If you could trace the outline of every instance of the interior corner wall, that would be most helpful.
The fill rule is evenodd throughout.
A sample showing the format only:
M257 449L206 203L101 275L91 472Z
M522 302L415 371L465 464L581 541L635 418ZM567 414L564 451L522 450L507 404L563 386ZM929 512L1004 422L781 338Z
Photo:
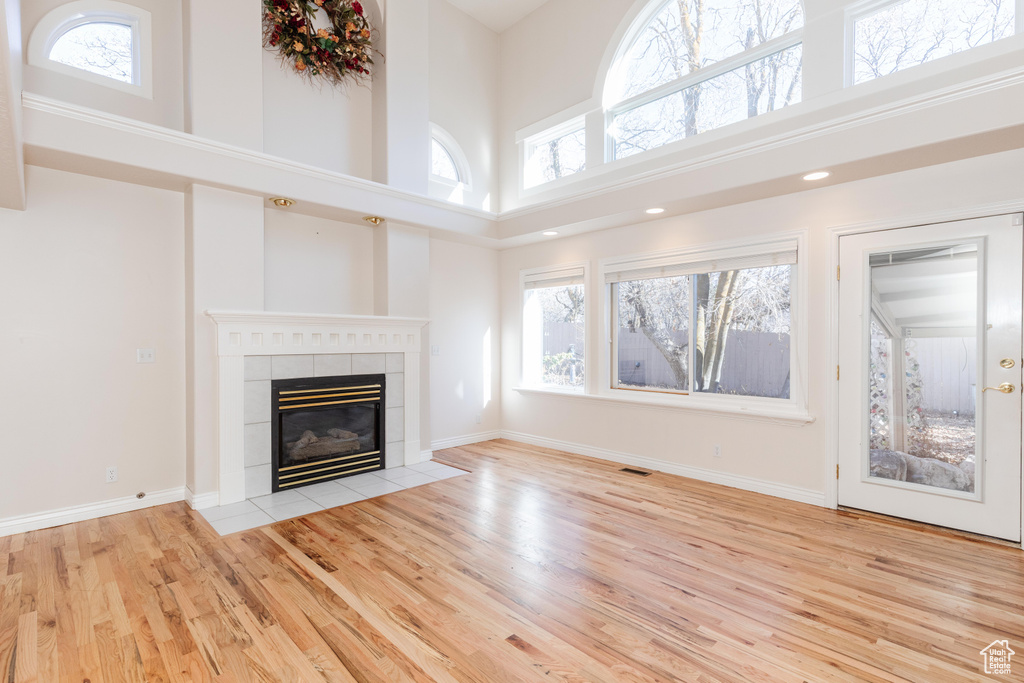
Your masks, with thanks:
M518 197L519 160L515 134L518 130L591 99L600 64L619 25L633 4L633 0L551 0L501 34L500 97L500 122L498 130L501 188L500 206L502 211L514 209L522 203Z
M430 246L430 314L429 343L438 348L438 355L428 355L430 374L431 438L435 444L453 441L479 434L492 434L501 429L500 386L500 350L499 267L498 252L490 249L432 238Z
M274 209L266 209L264 224L265 252L265 310L282 312L355 315L372 315L374 308L374 229L366 225L356 225Z
M26 60L24 71L24 91L140 121L177 130L184 130L183 19L181 0L123 0L152 13L153 95L151 99L83 80L70 75L27 64L28 42L35 27L46 14L70 0L34 0L21 3L23 50Z
M494 211L498 209L497 156L497 142L500 53L500 40L498 35L445 0L430 0L429 86L431 122L438 125L455 138L465 155L470 168L471 187L463 196L463 205Z
M555 441L570 450L586 449L642 456L667 463L698 468L789 486L815 493L825 492L826 424L834 418L826 412L827 383L834 381L835 369L828 367L829 299L836 272L829 270L831 240L828 228L873 223L919 225L928 215L944 221L942 212L969 212L977 214L1024 209L1024 150L1018 150L726 207L720 209L577 236L503 251L501 257L503 429ZM519 274L522 269L583 261L591 263L587 294L587 369L600 361L599 348L608 341L600 318L606 295L598 263L610 257L719 244L724 241L763 237L796 230L809 231L808 249L799 257L807 273L807 327L808 409L815 422L802 426L779 425L726 414L714 415L653 406L616 404L574 396L528 394L515 391L521 372L521 298ZM715 445L721 446L721 457L713 457Z
M365 179L371 179L373 167L373 92L369 82L362 85L354 83L339 87L333 87L299 74L275 52L263 50L262 62L263 84L263 120L264 152L286 159L311 166Z
M28 211L0 210L0 376L5 391L0 395L0 427L5 435L0 493L0 519L183 487L185 466L184 209L183 194L29 166L27 170ZM154 349L156 363L137 364L137 348ZM105 484L106 467L118 467L118 482Z

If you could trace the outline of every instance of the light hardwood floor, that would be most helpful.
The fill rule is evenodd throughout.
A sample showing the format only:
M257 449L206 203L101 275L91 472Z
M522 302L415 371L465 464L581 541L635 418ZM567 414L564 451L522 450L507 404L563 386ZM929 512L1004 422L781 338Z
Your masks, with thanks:
M39 681L481 681L985 681L979 649L1006 637L1019 653L1015 680L1024 680L1024 551L930 530L803 505L662 474L641 478L616 471L621 466L502 440L439 452L436 458L474 473L220 539L202 518L181 503L0 539L0 683Z

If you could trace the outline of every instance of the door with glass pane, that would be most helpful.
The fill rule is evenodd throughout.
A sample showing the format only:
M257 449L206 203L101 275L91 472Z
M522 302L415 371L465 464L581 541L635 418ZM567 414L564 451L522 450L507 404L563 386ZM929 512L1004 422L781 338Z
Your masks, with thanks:
M1022 227L1020 214L847 236L840 239L839 418L839 504L1015 541L1021 538Z

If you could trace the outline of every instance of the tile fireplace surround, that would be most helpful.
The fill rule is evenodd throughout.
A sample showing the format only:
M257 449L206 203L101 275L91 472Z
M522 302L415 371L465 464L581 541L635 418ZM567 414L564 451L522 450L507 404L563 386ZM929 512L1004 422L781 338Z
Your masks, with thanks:
M386 463L388 468L419 463L421 456L419 439L421 338L426 319L366 316L344 316L258 312L206 311L216 325L218 363L218 500L212 504L227 505L270 492L269 452L263 455L262 448L269 449L270 379L358 374L373 367L388 372ZM261 395L266 390L266 416Z

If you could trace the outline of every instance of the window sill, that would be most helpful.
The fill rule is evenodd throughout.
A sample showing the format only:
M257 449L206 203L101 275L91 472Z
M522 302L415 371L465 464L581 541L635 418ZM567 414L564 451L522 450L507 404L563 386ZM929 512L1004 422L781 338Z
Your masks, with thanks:
M645 395L645 392L631 392L627 395L609 394L589 394L572 391L542 388L514 387L514 391L526 395L557 396L608 404L615 404L629 406L643 406L669 410L734 417L747 420L797 426L813 423L816 418L802 408L792 404L788 404L778 407L768 406L758 401L732 400L722 400L690 395L669 396L663 395Z

